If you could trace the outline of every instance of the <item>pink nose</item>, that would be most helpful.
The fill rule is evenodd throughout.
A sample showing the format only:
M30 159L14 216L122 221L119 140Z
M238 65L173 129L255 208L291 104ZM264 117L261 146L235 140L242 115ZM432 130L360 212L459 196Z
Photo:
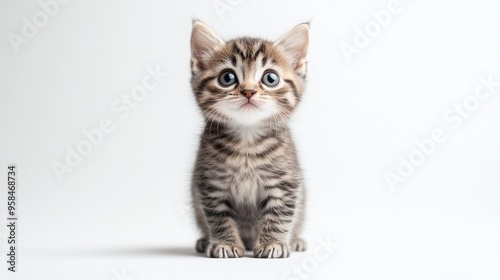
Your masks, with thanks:
M242 90L241 93L241 94L245 95L249 100L256 92L255 90Z

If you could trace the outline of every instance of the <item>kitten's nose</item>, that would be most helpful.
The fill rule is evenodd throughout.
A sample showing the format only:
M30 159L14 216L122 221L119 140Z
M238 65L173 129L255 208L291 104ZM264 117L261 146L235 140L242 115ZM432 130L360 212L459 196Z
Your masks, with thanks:
M254 90L249 89L245 89L240 92L247 97L249 99L257 92Z

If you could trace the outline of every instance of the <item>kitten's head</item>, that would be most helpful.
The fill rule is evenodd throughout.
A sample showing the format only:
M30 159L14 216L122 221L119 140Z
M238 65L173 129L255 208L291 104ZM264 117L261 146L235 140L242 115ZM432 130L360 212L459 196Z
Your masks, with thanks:
M191 81L193 92L205 118L216 121L244 126L252 126L286 121L300 101L305 84L309 30L309 26L306 22L295 27L275 42L254 38L243 37L227 41L223 41L208 27L200 21L193 21L191 40L191 67L192 77Z

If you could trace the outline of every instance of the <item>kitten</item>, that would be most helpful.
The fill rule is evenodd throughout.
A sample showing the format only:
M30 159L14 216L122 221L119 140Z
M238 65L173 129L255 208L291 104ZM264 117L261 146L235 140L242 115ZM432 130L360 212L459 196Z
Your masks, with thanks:
M305 86L309 25L305 23L297 26L275 42L254 38L245 37L223 41L201 21L193 21L191 38L191 86L206 123L201 139L192 180L193 204L197 223L203 235L196 244L197 252L204 252L210 257L227 258L242 257L246 249L253 250L254 257L267 258L287 258L291 251L302 251L306 249L306 242L298 236L302 226L305 193L301 171L287 122L300 100Z

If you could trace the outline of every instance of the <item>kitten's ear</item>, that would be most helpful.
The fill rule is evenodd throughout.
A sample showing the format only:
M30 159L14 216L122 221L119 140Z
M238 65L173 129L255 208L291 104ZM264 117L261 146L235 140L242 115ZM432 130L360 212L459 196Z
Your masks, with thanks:
M224 45L224 41L217 36L210 28L200 21L194 20L192 25L191 42L191 57L193 61L193 67L196 66L200 70L205 70L207 67L205 59L206 59L208 54L218 48Z
M274 44L283 48L287 56L292 62L294 69L300 72L305 71L305 67L307 60L307 55L309 40L309 23L303 23L296 26L279 39Z

